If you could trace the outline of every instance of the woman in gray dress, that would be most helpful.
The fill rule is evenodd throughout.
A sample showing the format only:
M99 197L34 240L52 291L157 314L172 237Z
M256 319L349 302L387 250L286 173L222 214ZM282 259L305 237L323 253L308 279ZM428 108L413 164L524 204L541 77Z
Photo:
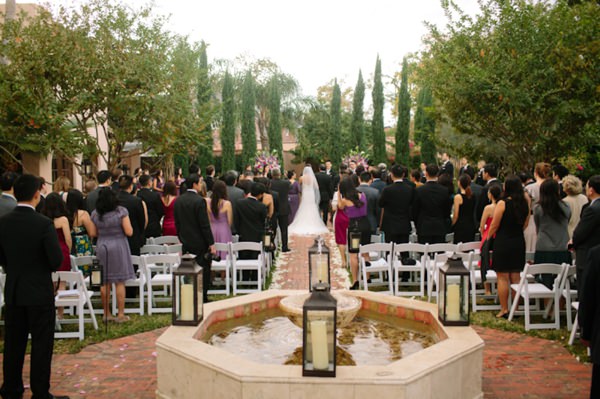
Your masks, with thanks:
M119 205L116 193L110 189L103 189L99 193L95 211L91 215L92 220L96 226L98 237L96 248L96 255L104 269L104 280L101 292L104 314L104 320L113 320L117 322L124 322L130 319L124 315L125 299L125 290L124 281L135 278L129 245L126 237L133 235L133 230L127 210ZM110 288L113 283L115 284L118 310L118 314L116 319L112 317L109 306Z

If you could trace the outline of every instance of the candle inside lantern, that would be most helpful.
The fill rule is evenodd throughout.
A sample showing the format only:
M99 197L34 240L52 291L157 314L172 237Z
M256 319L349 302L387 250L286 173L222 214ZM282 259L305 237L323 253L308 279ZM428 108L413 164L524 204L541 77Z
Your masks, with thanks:
M352 238L351 247L354 248L359 248L360 244L360 237L354 237Z
M180 319L184 321L190 321L194 320L194 304L193 299L194 295L193 288L193 284L181 284L181 294L180 298L181 302L180 304L181 308L181 314Z
M270 247L271 245L271 236L269 234L265 234L264 239L264 246L266 247Z
M447 321L460 321L460 288L458 284L450 284L447 288L446 317Z
M98 270L93 270L91 274L91 282L90 280L91 285L97 286L102 284L101 279L101 272Z
M320 256L317 265L317 272L318 278L320 282L328 282L327 262L324 256Z
M312 351L313 366L315 370L327 370L329 367L329 360L327 340L327 323L323 320L315 320L310 322L311 329Z

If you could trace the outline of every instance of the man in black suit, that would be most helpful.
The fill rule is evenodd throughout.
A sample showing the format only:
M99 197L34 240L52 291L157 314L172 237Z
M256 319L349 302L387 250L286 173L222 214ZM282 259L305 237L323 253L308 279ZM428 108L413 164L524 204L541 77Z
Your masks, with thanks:
M234 223L239 236L239 241L262 242L265 231L265 224L267 216L267 207L261 202L266 189L265 184L254 182L251 186L249 195L245 198L238 201L235 210ZM240 251L240 259L255 259L258 253L250 251ZM251 281L256 279L256 271L245 273L244 278L248 277Z
M403 181L403 168L397 164L392 166L391 171L391 175L393 183L383 189L378 202L382 210L381 224L381 228L384 232L386 242L403 243L409 242L409 237L411 230L411 223L410 210L414 199L415 193L414 189Z
M215 179L215 169L214 165L208 165L205 170L205 177L204 179L206 186L207 191L212 191Z
M29 333L31 335L31 368L30 386L34 398L68 398L54 396L49 393L54 337L55 318L54 291L51 274L60 267L63 257L53 221L34 211L40 199L40 178L25 173L14 182L14 193L19 205L14 210L0 218L0 263L6 272L5 295L5 323L3 367L4 379L0 392L4 399L15 399L22 398L24 390L22 372Z
M272 176L271 185L271 190L279 195L279 201L278 224L281 232L282 246L282 252L289 252L288 243L288 218L290 211L288 196L291 185L289 181L281 179L281 173L279 169L273 169L271 172Z
M127 209L133 230L133 234L129 237L127 237L132 255L139 256L141 247L145 244L145 231L147 223L146 211L142 199L139 198L131 194L134 186L133 176L127 175L122 175L119 179L119 184L120 190L118 194L119 205Z
M196 255L196 262L203 268L203 292L204 302L208 302L207 292L210 286L211 270L210 256L207 257L207 253L215 254L214 241L209 221L206 202L198 193L201 188L200 176L197 174L192 174L186 178L187 190L176 201L174 207L174 217L178 236L183 245L183 253L190 253Z
M148 175L141 175L139 178L139 182L141 186L140 190L137 193L137 197L141 198L146 206L148 221L145 231L145 237L158 237L162 235L162 230L160 221L164 214L164 210L160 195L156 192L152 190L152 177Z
M17 201L14 196L13 187L14 183L18 176L15 172L4 172L0 179L0 189L2 190L2 194L0 196L0 216L7 214L13 210L17 205Z
M356 190L365 194L367 201L367 218L370 224L371 228L371 234L375 234L379 223L378 217L380 213L378 202L380 194L378 190L370 186L372 180L372 176L370 172L364 171L359 177L360 183Z
M385 188L387 184L386 183L382 178L382 173L380 169L379 168L375 168L371 171L373 179L370 185L370 186L378 190L380 194L384 188Z
M593 364L590 394L590 398L600 398L600 291L598 288L600 285L600 244L589 250L586 262L584 285L580 286L578 318L581 329L581 339L586 346L590 347L591 351L591 359Z
M600 175L593 175L588 181L586 188L586 194L591 203L583 207L580 220L573 232L572 243L576 253L577 279L579 288L582 288L585 280L586 270L588 266L588 253L590 249L600 244Z
M475 173L474 169L469 163L467 159L468 158L463 157L460 162L461 166L459 170L459 177L463 174L467 174L472 177L471 178L473 181Z
M454 178L454 166L450 160L450 159L449 155L445 152L443 153L442 154L442 164L439 171L438 175L442 175L445 174L449 175L453 180Z
M447 230L446 220L450 217L451 201L447 188L437 183L439 168L434 163L426 166L426 183L415 190L415 196L412 211L418 235L418 242L424 244L444 243Z
M100 170L97 175L98 187L88 194L86 198L86 205L89 215L96 209L96 204L100 190L107 188L110 188L111 184L111 173L107 170Z
M477 200L476 211L476 220L478 224L480 223L484 208L491 203L488 197L488 191L491 185L496 184L502 185L497 178L497 169L495 165L491 163L487 163L483 168L483 178L486 183L483 187L479 196Z
M322 218L324 223L327 224L328 220L328 214L330 207L331 201L333 197L333 181L332 177L326 174L326 168L324 164L320 164L319 168L319 172L315 176L319 187L320 199L319 208L322 213Z

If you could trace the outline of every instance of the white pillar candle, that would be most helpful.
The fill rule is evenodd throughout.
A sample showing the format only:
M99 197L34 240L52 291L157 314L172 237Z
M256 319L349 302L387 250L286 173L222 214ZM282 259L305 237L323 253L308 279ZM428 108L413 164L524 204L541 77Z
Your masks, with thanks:
M324 282L328 282L327 263L327 262L324 256L321 256L317 264L317 272L319 281Z
M266 234L264 237L264 246L266 247L270 247L271 243L271 239L270 235Z
M458 284L450 284L447 288L446 317L447 321L460 321L460 288Z
M315 320L310 322L311 328L312 354L313 364L314 370L327 370L329 366L329 360L327 340L327 323L323 320Z
M101 272L99 271L92 271L91 276L91 285L96 285L94 286L100 285L102 284L101 277Z
M360 238L352 238L351 244L352 248L359 248L360 242Z
M181 294L180 298L181 302L180 304L181 310L180 320L187 321L192 321L194 318L194 300L193 302L194 295L193 288L193 284L183 284L180 286L181 290Z

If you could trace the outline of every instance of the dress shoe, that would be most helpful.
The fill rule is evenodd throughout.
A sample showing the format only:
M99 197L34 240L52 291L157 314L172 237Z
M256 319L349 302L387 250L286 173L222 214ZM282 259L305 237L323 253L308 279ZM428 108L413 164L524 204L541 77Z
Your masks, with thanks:
M350 290L358 290L359 288L359 283L357 280L350 288Z
M287 252L289 252L292 251L288 248L282 248L281 252L285 252L283 253Z
M68 396L57 396L53 395L49 398L52 399L70 399L70 397Z

